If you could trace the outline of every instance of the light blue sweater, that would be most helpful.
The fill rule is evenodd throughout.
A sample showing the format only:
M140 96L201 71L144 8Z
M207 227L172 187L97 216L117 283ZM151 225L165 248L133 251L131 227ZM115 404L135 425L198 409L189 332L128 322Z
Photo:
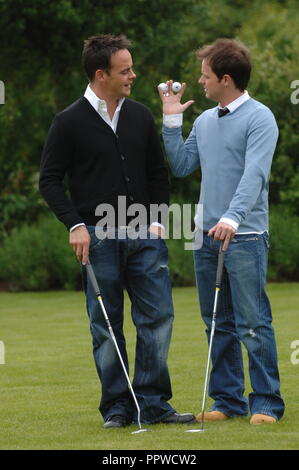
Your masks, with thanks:
M199 203L203 205L203 230L207 231L219 222L220 217L226 217L233 220L239 224L238 233L251 232L262 232L268 229L268 194L269 178L272 160L278 137L278 128L272 112L264 105L251 98L231 113L219 118L217 112L217 107L205 111L195 120L191 133L184 143L181 128L168 128L164 126L162 134L166 151L173 174L179 177L184 177L200 167L202 175Z

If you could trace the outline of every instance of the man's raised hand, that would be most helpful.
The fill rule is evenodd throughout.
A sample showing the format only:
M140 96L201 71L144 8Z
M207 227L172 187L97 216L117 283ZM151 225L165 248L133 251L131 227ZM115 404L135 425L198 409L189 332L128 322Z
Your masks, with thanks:
M190 100L183 104L181 104L181 99L183 95L186 88L186 84L184 81L180 90L175 94L172 89L173 80L168 80L166 83L168 90L166 94L159 86L158 90L163 106L163 114L167 115L174 114L178 114L182 113L190 106L194 103L194 100Z

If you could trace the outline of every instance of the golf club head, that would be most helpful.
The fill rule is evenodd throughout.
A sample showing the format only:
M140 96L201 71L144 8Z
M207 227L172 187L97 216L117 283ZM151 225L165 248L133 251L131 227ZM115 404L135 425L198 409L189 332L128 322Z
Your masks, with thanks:
M151 432L151 430L143 428L136 430L130 433L132 434L136 434L144 432Z

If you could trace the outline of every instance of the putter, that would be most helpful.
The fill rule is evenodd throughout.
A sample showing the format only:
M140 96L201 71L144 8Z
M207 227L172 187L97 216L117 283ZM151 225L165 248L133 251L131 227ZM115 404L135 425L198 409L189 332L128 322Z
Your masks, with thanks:
M131 434L136 434L151 431L146 429L141 426L140 417L140 408L134 391L132 386L122 357L112 328L110 322L109 318L102 300L100 289L93 270L92 266L89 261L86 265L87 274L97 298L103 314L111 337L115 346L118 355L128 384L130 390L137 410L137 417L138 425L139 429L135 431L131 432Z
M223 272L224 258L225 253L223 250L223 242L221 242L219 249L217 269L216 276L216 282L214 303L212 319L210 339L209 343L208 356L205 377L203 396L202 402L201 417L201 427L197 429L186 430L185 432L204 432L204 413L206 398L210 364L211 354L216 322L217 307L218 301L218 297L221 287L222 276Z

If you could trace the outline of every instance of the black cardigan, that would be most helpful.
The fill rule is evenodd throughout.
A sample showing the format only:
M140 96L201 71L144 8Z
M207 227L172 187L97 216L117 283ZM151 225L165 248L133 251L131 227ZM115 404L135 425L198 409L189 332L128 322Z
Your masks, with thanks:
M141 203L148 209L150 204L169 204L169 188L167 170L165 166L159 137L151 113L145 106L130 99L125 99L120 112L116 135L97 113L85 97L81 97L55 117L49 131L42 155L40 177L40 191L55 215L69 228L81 222L94 226L100 218L95 216L96 207L102 203L110 204L114 207L117 221L117 204L119 195L126 196L127 206L131 203ZM63 181L66 175L70 198L66 196L66 189Z

